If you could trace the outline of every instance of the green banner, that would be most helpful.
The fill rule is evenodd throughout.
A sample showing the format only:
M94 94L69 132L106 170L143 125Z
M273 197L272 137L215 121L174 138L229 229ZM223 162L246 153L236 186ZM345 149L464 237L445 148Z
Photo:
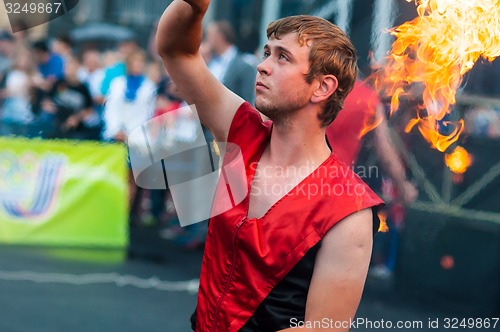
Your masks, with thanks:
M103 144L95 142L79 142L55 140L32 140L16 138L0 138L0 243L17 244L32 244L78 246L123 247L128 243L127 221L128 220L126 150L124 146L116 144Z

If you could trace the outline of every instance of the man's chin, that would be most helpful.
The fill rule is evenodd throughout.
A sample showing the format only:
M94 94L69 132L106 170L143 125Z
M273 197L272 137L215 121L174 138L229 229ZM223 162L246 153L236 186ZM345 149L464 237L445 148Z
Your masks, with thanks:
M256 110L257 110L264 115L269 118L269 116L268 114L272 112L269 112L269 110L268 105L267 105L261 101L260 103L257 99L255 102L255 106Z

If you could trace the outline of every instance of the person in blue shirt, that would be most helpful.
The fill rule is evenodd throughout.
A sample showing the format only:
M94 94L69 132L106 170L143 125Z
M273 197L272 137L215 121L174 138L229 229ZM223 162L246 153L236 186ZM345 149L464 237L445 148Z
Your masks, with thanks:
M35 42L32 46L39 71L44 79L47 79L53 81L60 79L64 77L64 62L63 58L59 55L50 51L47 41L43 40Z

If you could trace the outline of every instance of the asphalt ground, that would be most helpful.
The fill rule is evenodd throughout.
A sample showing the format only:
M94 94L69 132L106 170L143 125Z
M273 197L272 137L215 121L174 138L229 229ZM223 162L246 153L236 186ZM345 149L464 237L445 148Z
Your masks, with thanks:
M162 240L157 235L155 227L135 232L132 236L132 246L128 251L120 250L26 247L0 245L0 332L95 332L99 331L144 332L179 332L190 331L189 318L196 305L196 292L202 254L202 250L184 250L171 241ZM396 292L392 281L368 277L364 295L356 317L359 323L354 331L447 331L451 329L445 327L445 318L466 319L470 311L462 305L449 305L440 301L418 301L406 295ZM494 329L464 328L452 329L460 331L500 331L500 321ZM399 321L413 328L399 328L395 326ZM439 322L438 328L429 328L429 322ZM475 311L473 318L478 317ZM388 322L394 325L389 328Z

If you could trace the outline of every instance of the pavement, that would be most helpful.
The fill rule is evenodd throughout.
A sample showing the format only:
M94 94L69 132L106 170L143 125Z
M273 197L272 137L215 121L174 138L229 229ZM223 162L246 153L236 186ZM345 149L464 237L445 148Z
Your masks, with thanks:
M117 250L5 246L0 246L0 332L107 332L111 331L130 332L179 332L190 331L189 318L196 305L196 292L202 256L202 250L184 250L171 241L163 240L157 236L159 230L152 228L133 231L130 250ZM453 326L446 327L446 318L454 318L458 321L471 316L477 318L480 312L473 312L466 306L431 300L423 301L398 291L393 279L384 279L369 277L357 315L357 325L351 330L362 331L387 331L392 330L415 331L448 331ZM481 331L500 331L500 321L495 329L459 328L452 330ZM406 324L407 328L397 328L398 323Z

